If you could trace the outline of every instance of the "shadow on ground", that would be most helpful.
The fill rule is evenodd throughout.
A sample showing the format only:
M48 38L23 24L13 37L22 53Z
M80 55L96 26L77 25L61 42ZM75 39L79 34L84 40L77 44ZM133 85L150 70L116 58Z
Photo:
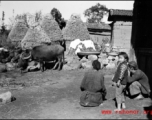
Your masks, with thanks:
M79 99L81 92L79 88L82 79L84 74L85 70L62 71L56 71L48 70L42 73L41 71L36 72L32 72L21 75L16 71L2 76L9 77L13 76L15 82L20 83L24 83L24 86L19 86L17 85L13 87L9 86L3 87L3 89L11 91L16 98L16 101L4 105L0 105L0 109L1 119L26 119L30 118L37 119L73 119L71 118L80 119L117 119L143 119L147 118L146 114L143 114L143 108L151 103L149 99L137 101L127 98L126 102L127 110L139 110L139 114L117 114L112 111L115 109L115 103L113 100L115 92L114 88L111 85L111 79L112 75L105 75L105 83L107 90L107 101L104 102L103 106L88 108L81 107L79 104ZM102 114L102 110L111 110L113 114Z

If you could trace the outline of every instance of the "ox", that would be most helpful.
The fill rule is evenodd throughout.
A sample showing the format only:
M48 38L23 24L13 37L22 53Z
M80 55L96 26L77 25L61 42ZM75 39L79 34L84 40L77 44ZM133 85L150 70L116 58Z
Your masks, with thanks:
M57 62L53 68L53 71L57 66L58 64L58 70L61 70L61 65L63 64L64 56L64 49L61 45L57 44L53 44L55 45L43 45L34 47L30 52L30 55L28 57L24 58L21 58L24 60L24 64L27 65L26 62L26 60L32 58L30 59L36 61L40 62L40 67L42 72L44 71L45 67L45 62L56 61L57 59Z

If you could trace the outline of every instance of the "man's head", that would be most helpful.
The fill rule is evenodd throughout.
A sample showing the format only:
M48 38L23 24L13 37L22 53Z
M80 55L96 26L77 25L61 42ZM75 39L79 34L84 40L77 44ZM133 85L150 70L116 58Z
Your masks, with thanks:
M126 61L127 63L129 60L129 58L126 52L120 52L118 55L118 61L121 63Z
M101 65L99 61L98 60L94 60L92 63L93 69L98 70L102 69L101 68Z
M133 73L137 70L138 70L138 66L136 62L134 61L130 61L128 65L130 72Z

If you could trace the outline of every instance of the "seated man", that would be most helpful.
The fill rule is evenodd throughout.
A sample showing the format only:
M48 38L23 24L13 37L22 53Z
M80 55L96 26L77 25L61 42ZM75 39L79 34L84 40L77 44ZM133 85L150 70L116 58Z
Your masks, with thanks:
M129 88L128 87L131 97L135 97L135 99L141 99L145 97L143 96L150 96L150 87L148 78L144 72L139 69L138 68L137 63L134 61L130 61L128 67L129 67L130 75L128 78L128 82Z
M102 72L100 71L101 67L100 62L98 60L94 60L92 64L93 67L94 68L86 72L82 81L80 88L82 92L80 99L80 105L83 106L88 107L92 107L99 106L103 101L104 100L105 100L106 93L106 89L104 83L104 76Z

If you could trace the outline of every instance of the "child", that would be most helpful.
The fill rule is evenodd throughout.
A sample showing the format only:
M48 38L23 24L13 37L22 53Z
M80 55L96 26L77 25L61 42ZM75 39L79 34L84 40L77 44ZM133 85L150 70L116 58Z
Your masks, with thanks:
M124 52L120 52L118 55L118 61L119 63L115 74L112 81L115 83L116 89L116 95L117 109L114 110L116 111L120 111L121 109L121 104L123 109L127 108L126 107L125 104L125 100L124 91L127 83L128 71L128 67L127 63L129 59L128 55Z

